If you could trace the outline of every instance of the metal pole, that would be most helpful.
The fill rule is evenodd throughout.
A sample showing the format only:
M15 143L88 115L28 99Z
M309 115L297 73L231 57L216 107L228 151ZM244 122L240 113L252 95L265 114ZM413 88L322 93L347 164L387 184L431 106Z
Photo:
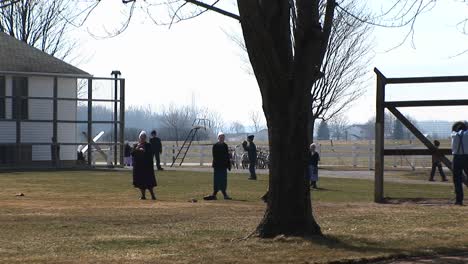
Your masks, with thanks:
M376 113L375 136L375 171L374 194L374 201L377 203L383 202L384 194L384 115L385 89L386 79L384 75L375 67L375 72L377 75L376 100Z
M121 80L120 81L120 165L124 167L124 150L125 130L125 80L123 79Z
M118 129L118 101L117 103L118 97L118 81L117 79L119 75L122 75L120 71L115 70L110 73L114 76L114 165L118 164L117 163L117 158L118 140L117 135Z
M88 166L91 166L92 162L92 144L91 146L92 138L92 80L90 77L88 80L88 117L87 122L88 120L87 127L87 136L88 150L87 156Z
M13 78L13 82L12 93L14 96L14 109L16 116L16 132L15 161L16 164L20 164L21 158L21 91L22 90L17 87L18 78Z
M58 151L57 145L58 141L58 126L57 122L58 116L58 104L57 100L58 94L58 78L54 76L53 96L53 139L54 139L52 143L53 145L54 153L55 153L53 157L53 163L57 168L58 164L58 160L57 159L58 155L57 151Z

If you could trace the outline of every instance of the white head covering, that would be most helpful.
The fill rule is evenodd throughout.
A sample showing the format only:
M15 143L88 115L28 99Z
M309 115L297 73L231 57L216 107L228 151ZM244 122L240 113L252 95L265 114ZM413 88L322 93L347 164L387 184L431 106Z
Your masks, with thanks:
M218 137L222 135L226 135L222 132L219 132L218 135Z
M147 135L146 131L141 131L139 135L139 139L143 138L141 137L144 136L146 137Z

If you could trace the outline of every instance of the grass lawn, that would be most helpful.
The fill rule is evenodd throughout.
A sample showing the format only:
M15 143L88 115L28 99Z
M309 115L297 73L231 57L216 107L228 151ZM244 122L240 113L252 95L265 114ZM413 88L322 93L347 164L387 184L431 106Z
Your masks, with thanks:
M200 201L202 196L210 192L212 184L211 173L166 171L158 174L157 201L140 201L138 191L131 187L131 175L129 171L105 171L59 172L0 173L0 263L238 263L324 263L338 260L388 256L398 254L408 254L415 255L468 250L468 207L457 207L447 204L452 195L452 187L447 185L430 185L386 183L386 195L397 198L412 198L425 197L446 200L445 205L424 205L411 203L379 205L372 203L373 185L372 181L322 178L319 183L321 190L313 191L314 214L326 237L309 239L281 237L273 239L243 238L255 229L263 214L265 205L258 199L266 189L267 182L263 174L257 182L248 181L245 174L230 174L228 186L232 201ZM200 199L198 203L187 202L192 198ZM15 197L18 192L24 193L25 197Z

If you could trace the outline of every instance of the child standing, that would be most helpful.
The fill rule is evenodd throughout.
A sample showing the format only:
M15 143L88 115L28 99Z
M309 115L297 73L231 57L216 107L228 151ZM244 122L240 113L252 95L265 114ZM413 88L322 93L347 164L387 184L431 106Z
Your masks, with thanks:
M442 178L442 181L447 181L446 175L445 174L442 168L442 166L440 158L435 152L432 156L432 167L430 176L429 181L434 181L434 177L436 168L437 167L440 174ZM434 140L434 146L438 149L440 145L440 143L438 140Z

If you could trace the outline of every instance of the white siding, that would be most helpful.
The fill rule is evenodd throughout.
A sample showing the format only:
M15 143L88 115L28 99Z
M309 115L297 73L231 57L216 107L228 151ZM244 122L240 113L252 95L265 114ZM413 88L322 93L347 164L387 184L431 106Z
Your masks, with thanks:
M53 123L22 122L21 127L21 142L28 143L36 142L39 143L51 143ZM54 81L53 77L28 77L28 88L29 96L34 97L52 97ZM36 120L53 120L53 101L49 100L29 99L29 119ZM68 78L58 78L58 97L69 98L76 98L77 80ZM75 101L58 101L58 120L76 120L77 104ZM0 121L0 143L12 143L16 142L16 121ZM76 141L76 124L62 123L58 123L58 143L71 143ZM51 160L50 145L32 145L32 161ZM61 160L76 160L76 146L66 146L60 145L60 156ZM12 96L12 80L11 76L6 76L6 96ZM12 114L12 104L11 99L6 99L6 119L11 118Z
M58 142L69 143L76 142L76 124L64 123L59 123L58 126ZM61 146L60 147L60 156L61 160L75 160L76 158L76 152L77 146L72 145L68 145L68 146L63 145Z
M30 143L34 142L43 143L51 143L52 133L52 127L53 129L52 123L48 123L26 122L22 122L21 125L21 142L24 143Z
M0 121L0 143L15 143L16 141L16 122L8 121Z
M68 78L58 78L58 97L69 98L77 98L77 80ZM71 120L75 121L77 113L77 101L59 101L58 106L58 120ZM58 123L58 142L65 142L67 143L76 142L76 124L64 123ZM61 146L60 151L60 158L63 160L76 160L76 152L77 146Z
M28 83L29 87L28 88L29 96L34 97L53 97L53 91L54 79L51 77L29 77ZM36 120L53 120L53 101L51 100L30 99L28 103L29 103L29 119Z
M21 122L21 142L26 143L33 143L31 142L40 143L51 143L52 133L52 123L41 123L25 122ZM50 145L32 145L32 161L51 160Z
M65 98L77 98L77 80L68 78L58 78L58 97ZM73 101L58 101L58 120L76 120L77 102Z

